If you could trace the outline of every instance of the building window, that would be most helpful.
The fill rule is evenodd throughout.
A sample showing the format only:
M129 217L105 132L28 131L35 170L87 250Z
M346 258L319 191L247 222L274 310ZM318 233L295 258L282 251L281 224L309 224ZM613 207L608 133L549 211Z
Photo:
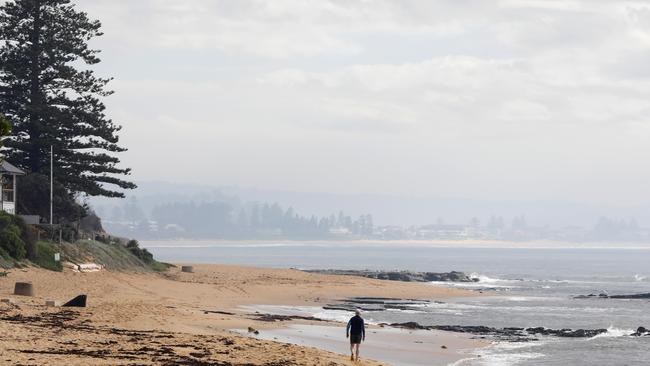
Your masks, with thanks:
M13 175L3 175L2 178L2 201L5 202L13 202L14 200L14 182L15 176Z

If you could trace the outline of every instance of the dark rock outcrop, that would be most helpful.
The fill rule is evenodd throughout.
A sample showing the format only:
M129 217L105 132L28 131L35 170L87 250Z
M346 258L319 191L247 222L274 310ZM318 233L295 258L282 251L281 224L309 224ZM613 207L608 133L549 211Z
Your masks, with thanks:
M350 270L309 270L306 272L333 275L338 275L357 276L376 279L409 282L431 282L435 281L440 282L478 282L478 279L473 278L462 272L453 271L440 273L432 272L393 271Z
M639 337L642 336L650 336L650 330L644 327L639 327L635 333L631 334L631 336Z
M325 320L318 318L310 316L287 315L267 314L261 314L257 313L248 315L253 319L257 321L269 322L284 321L302 320L309 321L314 321L321 322Z
M601 293L597 295L596 294L582 295L574 296L574 299L597 299L595 298L602 299L650 299L650 293L633 294L613 295L609 295L605 293Z
M415 307L432 303L428 300L408 299L385 298L373 297L355 297L343 300L339 303L335 304L328 304L322 308L326 310L340 310L352 312L357 309L360 309L367 312L391 310L413 310Z
M528 328L518 328L512 327L498 328L483 326L440 325L428 326L423 326L415 322L407 322L405 323L396 323L390 324L390 326L409 329L430 330L439 330L460 333L465 333L483 336L491 336L502 340L515 341L526 341L535 340L534 336L540 335L560 337L579 338L590 338L608 331L605 329L551 329L542 327Z
M607 333L607 329L578 329L574 330L570 329L561 329L557 330L540 327L534 328L527 328L526 331L528 334L552 336L562 337L579 338L590 338L603 333Z
M650 299L650 293L641 293L643 294L639 294L619 295L612 295L608 297L611 299Z

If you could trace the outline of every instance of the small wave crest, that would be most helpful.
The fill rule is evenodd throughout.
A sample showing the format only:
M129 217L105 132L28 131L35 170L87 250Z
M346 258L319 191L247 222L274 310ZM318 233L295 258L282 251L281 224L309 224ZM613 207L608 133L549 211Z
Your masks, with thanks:
M638 282L642 282L647 280L647 276L644 276L639 274L635 274L634 279Z
M528 360L536 359L546 356L542 353L534 352L533 348L541 345L545 342L516 343L502 342L498 342L489 347L482 349L474 354L480 357L474 358L464 359L450 365L456 366L473 365L498 366L508 366L515 365Z
M625 337L635 332L634 330L630 329L626 329L618 328L611 326L607 328L607 332L603 333L602 333L591 338L589 339L608 338L612 338Z
M489 277L489 276L477 273L474 272L469 275L470 278L480 283L491 283L506 282L510 282L510 280L506 280L495 278Z

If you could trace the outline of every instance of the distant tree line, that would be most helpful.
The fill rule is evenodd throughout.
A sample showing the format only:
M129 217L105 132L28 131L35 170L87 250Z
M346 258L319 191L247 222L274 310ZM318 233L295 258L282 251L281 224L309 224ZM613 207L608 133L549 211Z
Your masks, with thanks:
M445 224L441 217L436 224L404 227L396 226L376 226L371 215L363 215L354 218L341 212L327 216L305 215L278 203L243 202L236 197L225 196L212 198L206 201L199 199L185 199L155 204L164 198L154 199L148 198L140 202L133 197L113 206L97 206L97 212L102 218L106 228L114 235L147 239L176 239L183 238L206 239L373 239L476 239L517 241L540 240L552 240L578 242L587 241L650 241L650 229L639 226L634 219L620 220L602 217L591 227L568 226L553 228L548 225L539 226L531 225L524 214L509 218L493 215L482 221L475 217L463 224Z
M148 215L138 205L136 200L131 199L123 207L116 206L109 212L104 212L106 226L114 233L141 237L178 238L266 239L273 238L300 239L325 239L339 237L371 237L374 229L372 216L368 214L353 218L341 212L325 217L301 215L291 207L285 208L276 203L248 203L235 206L230 203L217 201L209 202L175 202L156 205Z

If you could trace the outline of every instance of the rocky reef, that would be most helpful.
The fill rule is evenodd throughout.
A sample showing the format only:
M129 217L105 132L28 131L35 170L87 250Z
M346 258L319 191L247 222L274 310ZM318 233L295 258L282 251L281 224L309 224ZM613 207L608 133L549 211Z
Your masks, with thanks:
M594 294L574 296L575 299L650 299L650 293L633 294L611 295L604 293L597 294L599 295Z
M427 300L409 299L384 298L380 297L353 297L341 301L341 302L334 304L330 304L323 306L323 309L328 310L339 310L352 312L358 309L365 311L405 310L413 310L419 306L429 304L432 302Z
M590 338L607 332L607 329L553 329L542 327L519 328L513 327L499 328L483 326L440 325L424 326L414 322L400 323L384 324L389 326L408 329L431 330L440 330L461 333L466 333L481 336L489 336L497 339L511 341L534 341L536 336L549 336L569 338ZM650 331L644 327L639 327L635 332L628 335L633 337L650 336Z
M609 331L605 329L571 329L567 328L559 329L554 329L543 327L507 327L501 328L478 325L422 325L416 322L406 322L402 323L384 323L379 325L406 329L429 330L437 330L471 334L482 338L487 337L504 341L517 342L525 342L537 340L541 336L569 338L590 338ZM325 305L322 309L333 310L340 310L352 312L357 308L367 312L391 310L419 310L423 306L434 303L443 303L438 301L434 302L420 299L407 299L372 297L354 297L340 300L340 303ZM650 337L650 330L640 326L635 332L628 335L632 337Z
M424 272L402 271L384 271L362 270L309 270L306 272L333 275L339 275L356 276L383 280L387 280L407 282L478 282L479 280L464 273L455 271L438 273L436 272Z

